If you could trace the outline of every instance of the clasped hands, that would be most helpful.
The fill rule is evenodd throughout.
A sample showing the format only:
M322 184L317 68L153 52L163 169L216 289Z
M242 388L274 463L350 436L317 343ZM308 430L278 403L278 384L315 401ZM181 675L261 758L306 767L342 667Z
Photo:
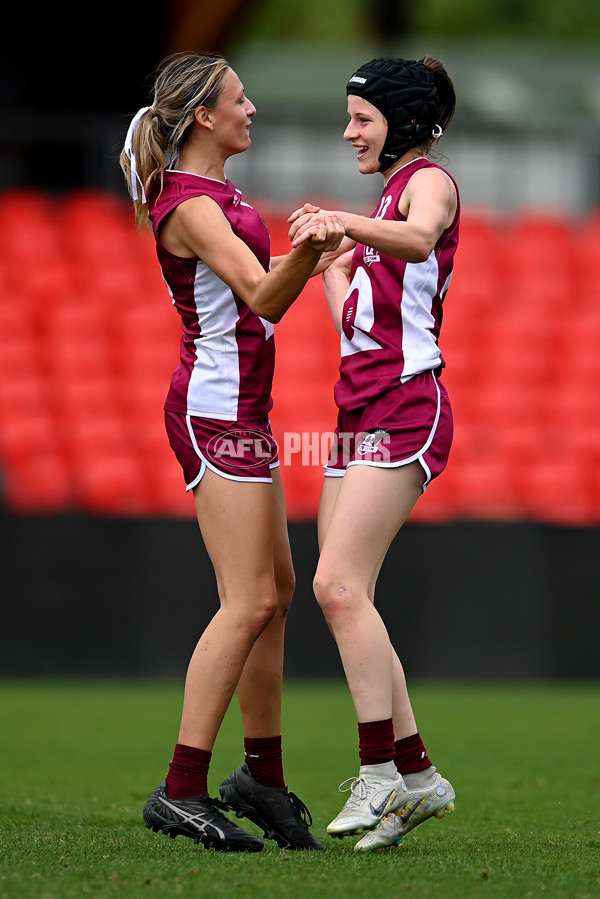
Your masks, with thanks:
M294 248L306 241L315 249L325 252L331 252L338 249L345 234L344 226L338 213L325 210L306 202L304 206L294 211L287 220L290 224L289 238Z
M305 240L309 240L317 228L327 227L328 222L337 222L341 228L342 239L346 236L343 221L340 213L326 210L307 202L302 207L294 211L289 217L290 228L288 236L294 248ZM348 237L343 243L339 240L327 247L315 272L327 273L335 268L347 276L349 274L353 248L356 242Z

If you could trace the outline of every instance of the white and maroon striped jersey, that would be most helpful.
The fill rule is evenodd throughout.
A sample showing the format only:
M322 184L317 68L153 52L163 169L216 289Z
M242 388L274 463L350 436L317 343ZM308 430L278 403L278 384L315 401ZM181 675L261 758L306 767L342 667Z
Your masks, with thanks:
M273 325L255 314L201 259L176 256L167 251L160 240L160 226L166 216L181 202L196 196L208 196L218 204L227 218L234 233L248 245L266 271L270 268L270 237L266 224L254 208L242 201L242 194L228 179L225 183L190 173L166 170L163 191L150 205L149 210L154 232L158 257L164 279L182 321L181 361L174 371L165 405L168 410L207 418L231 421L257 419L272 408L271 392L275 354Z
M339 409L350 410L364 407L374 399L423 371L435 370L444 365L438 342L442 318L442 304L452 276L454 255L457 247L460 215L460 204L452 225L443 232L428 259L419 263L410 263L391 257L363 244L357 244L353 254L349 286L343 306L342 322L340 377L335 386L335 399ZM411 176L419 169L436 166L425 158L417 158L399 169L387 183L372 218L406 221L406 217L398 212L398 201Z

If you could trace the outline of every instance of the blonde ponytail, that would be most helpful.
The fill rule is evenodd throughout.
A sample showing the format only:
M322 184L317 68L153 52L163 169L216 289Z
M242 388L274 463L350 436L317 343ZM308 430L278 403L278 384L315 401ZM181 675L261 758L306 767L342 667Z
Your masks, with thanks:
M206 53L193 54L178 54L163 61L157 72L154 88L154 98L151 106L142 108L133 118L119 159L134 206L137 227L141 230L152 228L148 213L148 200L160 194L163 186L165 169L177 158L188 139L190 130L195 120L195 111L199 106L214 107L222 90L224 77L230 66L224 57Z

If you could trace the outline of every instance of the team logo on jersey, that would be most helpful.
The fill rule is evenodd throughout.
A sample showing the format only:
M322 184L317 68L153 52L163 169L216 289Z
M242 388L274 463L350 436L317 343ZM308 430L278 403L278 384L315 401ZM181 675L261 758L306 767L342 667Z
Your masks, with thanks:
M383 430L377 430L367 434L363 437L362 441L358 447L357 452L360 455L372 454L378 452L382 441L385 443L390 438L387 432Z
M241 192L239 189L235 188L234 189L233 203L235 207L236 206L240 204L241 200Z
M392 195L382 195L379 206L373 217L380 220L385 218L387 211L391 204L392 200ZM363 260L366 265L371 265L372 263L381 261L379 252L375 247L365 246L363 257Z
M363 260L366 265L370 265L375 262L380 262L380 255L376 248L365 246L365 251L363 255Z

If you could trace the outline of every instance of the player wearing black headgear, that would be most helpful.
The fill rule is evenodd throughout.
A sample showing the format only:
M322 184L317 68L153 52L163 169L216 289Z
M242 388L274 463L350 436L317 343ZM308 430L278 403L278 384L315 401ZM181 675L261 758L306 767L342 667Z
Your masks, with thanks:
M342 138L354 148L360 174L383 176L382 193L370 216L341 209L333 213L307 203L290 216L292 245L329 214L338 216L346 235L338 251L320 262L315 271L324 270L324 292L340 337L340 375L334 389L338 418L319 505L318 528L320 555L313 583L315 594L338 648L357 716L359 773L350 781L348 801L326 829L332 837L361 836L354 848L361 852L397 846L412 829L455 808L455 790L430 760L414 716L402 666L374 602L377 577L386 551L430 481L442 474L452 443L452 410L441 376L445 364L439 344L445 298L452 278L461 222L458 187L448 172L427 157L433 143L453 117L457 94L441 61L425 55L422 60L375 59L360 67L347 84L348 123Z
M431 68L420 61L387 57L372 60L360 67L349 80L346 89L347 95L357 95L368 101L384 115L388 124L387 136L379 158L382 171L386 171L410 149L419 146L433 136L438 138L442 133L438 124L439 100L434 73Z

